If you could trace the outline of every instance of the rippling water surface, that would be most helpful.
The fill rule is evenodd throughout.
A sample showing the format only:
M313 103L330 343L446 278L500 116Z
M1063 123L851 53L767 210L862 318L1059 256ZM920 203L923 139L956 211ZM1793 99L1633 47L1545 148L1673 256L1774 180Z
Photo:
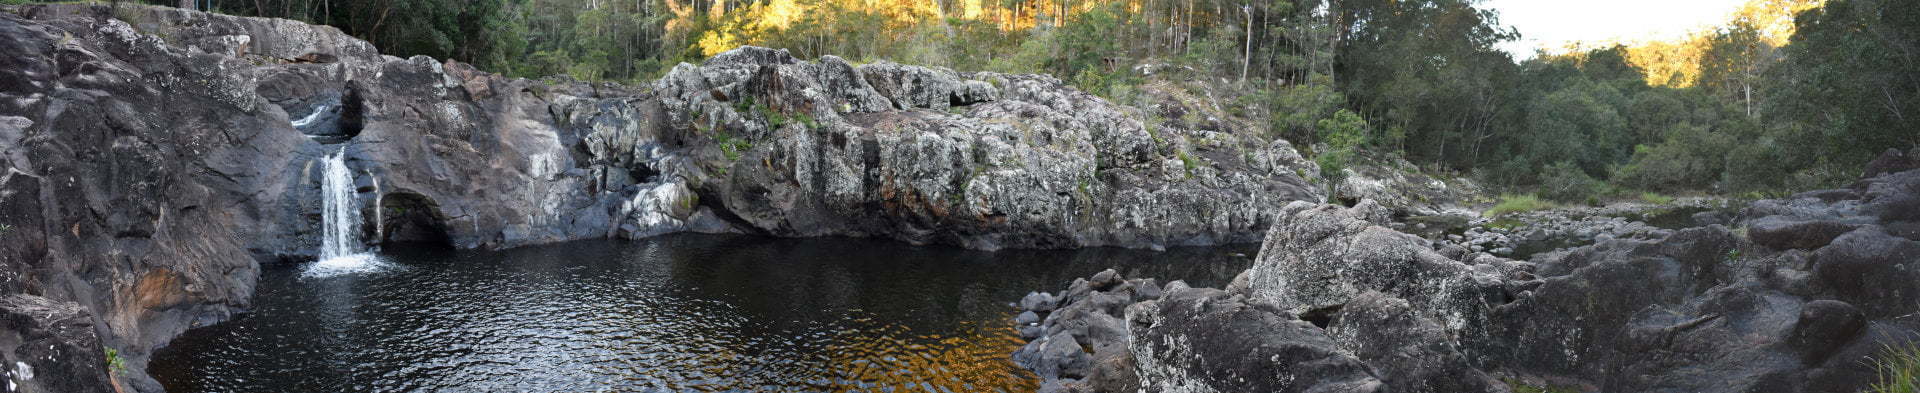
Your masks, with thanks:
M1008 322L1015 310L1010 304L1031 289L1060 290L1069 280L1112 267L1131 277L1179 278L1200 286L1220 286L1249 265L1255 246L1149 252L1117 249L982 252L855 239L778 239L742 236L676 235L640 241L592 241L491 252L389 249L384 270L324 277L302 277L300 266L269 266L263 274L252 311L226 323L189 332L155 355L149 370L170 392L553 391L581 392L726 391L1032 391L1037 381L1009 361L1009 354L1021 344Z

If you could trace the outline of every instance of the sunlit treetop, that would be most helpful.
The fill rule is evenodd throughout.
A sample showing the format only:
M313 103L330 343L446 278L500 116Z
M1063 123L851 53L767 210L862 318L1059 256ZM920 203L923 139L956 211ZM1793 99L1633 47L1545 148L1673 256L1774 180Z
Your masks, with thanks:
M1784 46L1793 35L1795 14L1818 7L1826 0L1752 0L1729 15L1725 23L1719 26L1705 27L1687 34L1684 38L1663 40L1611 40L1570 43L1560 48L1546 51L1548 55L1563 55L1580 53L1624 45L1628 62L1645 72L1649 86L1688 87L1699 83L1702 59L1713 48L1715 40L1742 34L1755 34L1761 43L1773 48Z

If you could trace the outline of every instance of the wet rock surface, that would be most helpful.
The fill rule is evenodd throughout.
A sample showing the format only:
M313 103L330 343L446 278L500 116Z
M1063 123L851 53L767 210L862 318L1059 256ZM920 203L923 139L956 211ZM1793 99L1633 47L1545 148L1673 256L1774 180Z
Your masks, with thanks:
M1754 203L1737 216L1703 225L1624 238L1601 238L1593 244L1541 253L1528 261L1517 261L1388 230L1365 209L1298 203L1283 208L1254 266L1222 291L1169 284L1160 297L1128 305L1125 320L1132 359L1110 362L1134 367L1126 384L1102 385L1085 382L1118 378L1057 379L1064 391L1112 391L1137 385L1148 391L1507 391L1549 387L1574 391L1723 392L1853 392L1875 383L1874 360L1888 355L1887 349L1919 343L1920 277L1915 277L1920 245L1905 229L1916 219L1904 209L1920 191L1920 170L1866 177L1848 189L1818 191ZM1112 346L1094 337L1088 347Z

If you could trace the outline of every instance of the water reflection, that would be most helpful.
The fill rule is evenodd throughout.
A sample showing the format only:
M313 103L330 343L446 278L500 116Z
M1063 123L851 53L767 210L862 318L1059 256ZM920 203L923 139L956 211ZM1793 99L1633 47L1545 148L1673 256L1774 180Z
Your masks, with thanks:
M384 256L403 269L301 280L295 268L270 268L263 275L254 311L229 323L191 332L157 354L149 371L173 392L602 391L1032 391L1036 382L1007 359L1020 342L1006 321L1014 310L1007 304L1033 288L1057 289L1072 279L1114 266L1130 276L1174 277L1216 287L1247 266L1251 246L1220 249L1177 249L1162 253L1122 250L980 252L855 239L775 239L740 236L677 235L642 241L583 242L489 253L402 249Z

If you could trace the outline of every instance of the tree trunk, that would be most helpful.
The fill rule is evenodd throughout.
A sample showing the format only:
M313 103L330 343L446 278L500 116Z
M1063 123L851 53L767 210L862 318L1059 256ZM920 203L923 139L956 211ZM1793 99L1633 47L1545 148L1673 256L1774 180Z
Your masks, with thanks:
M1243 4L1242 9L1247 18L1246 29L1247 38L1245 51L1243 57L1243 66L1240 78L1240 82L1244 83L1247 78L1248 69L1250 65L1251 52L1253 36L1251 7Z

